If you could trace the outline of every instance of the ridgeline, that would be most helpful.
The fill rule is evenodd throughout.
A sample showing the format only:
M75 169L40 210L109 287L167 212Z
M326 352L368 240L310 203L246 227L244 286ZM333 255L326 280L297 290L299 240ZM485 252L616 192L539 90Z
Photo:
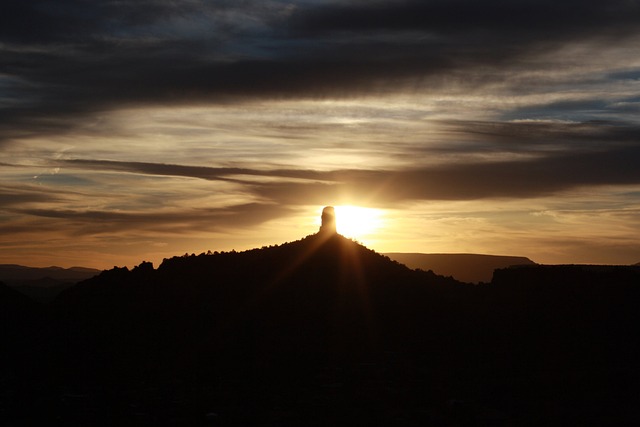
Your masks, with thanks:
M254 426L313 425L528 425L556 423L625 424L640 422L636 409L640 379L640 314L635 306L640 299L640 269L633 267L592 268L583 266L530 266L497 270L491 284L473 285L407 267L332 232L322 232L291 243L248 251L205 254L168 258L156 269L148 262L131 269L115 268L65 290L49 305L31 305L12 293L17 302L6 323L5 337L39 337L19 340L3 357L0 415L11 425L46 422L61 425L249 425Z

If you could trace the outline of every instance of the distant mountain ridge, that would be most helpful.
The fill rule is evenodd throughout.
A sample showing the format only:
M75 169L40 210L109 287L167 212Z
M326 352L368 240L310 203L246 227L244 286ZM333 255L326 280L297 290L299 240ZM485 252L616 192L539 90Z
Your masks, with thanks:
M384 253L388 257L404 264L413 269L431 270L438 275L446 276L450 276L460 281L469 283L490 282L496 269L519 265L537 265L527 257L477 254L460 254L454 253L450 254L400 253Z
M100 273L101 270L91 268L81 267L64 268L55 266L47 267L30 267L13 264L0 264L0 281L20 292L36 300L43 302L50 302L63 290L81 281L92 277Z
M99 274L101 270L83 267L76 267L64 268L55 266L47 267L30 267L13 264L0 264L0 280L10 285L17 282L41 279L45 277L60 281L79 281L84 280Z

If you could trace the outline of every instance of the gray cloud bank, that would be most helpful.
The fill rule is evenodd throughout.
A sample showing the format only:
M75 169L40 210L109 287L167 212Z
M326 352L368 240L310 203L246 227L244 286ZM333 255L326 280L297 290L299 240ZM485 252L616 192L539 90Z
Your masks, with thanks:
M9 138L31 129L55 132L71 124L64 120L66 114L78 114L125 105L147 103L227 102L239 98L315 97L360 95L411 88L418 84L437 89L446 77L463 83L472 77L473 85L504 80L510 69L531 65L532 59L568 43L605 40L618 42L638 34L640 26L640 5L635 1L468 1L339 2L322 5L277 1L210 2L178 1L124 1L112 2L61 0L54 3L35 0L11 0L3 2L0 25L0 81L5 107L0 109L0 137Z

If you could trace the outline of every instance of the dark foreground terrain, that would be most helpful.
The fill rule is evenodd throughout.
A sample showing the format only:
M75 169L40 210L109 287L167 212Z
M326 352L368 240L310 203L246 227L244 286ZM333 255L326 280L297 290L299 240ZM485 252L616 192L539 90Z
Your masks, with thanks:
M146 262L131 270L115 268L66 290L50 305L37 304L9 288L0 286L3 349L0 370L0 419L3 425L149 425L310 426L360 425L447 426L640 425L640 311L640 269L633 267L533 266L497 270L490 284L470 285L422 271L411 270L338 235L316 235L291 243L252 251L178 257L166 260L156 269Z

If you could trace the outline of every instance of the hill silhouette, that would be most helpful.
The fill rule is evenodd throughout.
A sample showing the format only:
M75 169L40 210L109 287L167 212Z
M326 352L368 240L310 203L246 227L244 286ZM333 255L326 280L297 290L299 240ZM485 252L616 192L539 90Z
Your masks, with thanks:
M402 263L413 269L421 269L427 271L431 270L439 275L446 276L451 276L460 281L471 283L490 282L494 271L499 268L503 268L520 265L532 265L536 263L525 257L504 256L477 254L435 254L413 253L386 253L390 258Z
M61 268L56 266L46 267L28 267L20 265L10 264L0 264L0 278L5 284L10 285L23 281L36 280L48 277L59 281L68 282L77 282L94 276L100 273L100 270L90 268L82 267Z
M61 292L65 289L72 286L76 283L94 276L100 273L100 270L82 267L72 267L67 269L54 266L41 268L10 264L0 264L0 281L13 288L21 293L41 302L50 302Z
M497 270L492 284L469 285L425 271L416 271L334 233L319 233L294 242L250 251L189 255L167 259L157 268L145 262L132 269L114 268L64 291L50 306L18 306L11 319L32 311L41 318L28 333L41 338L19 343L5 362L0 399L0 413L14 425L56 420L62 425L389 425L497 425L636 423L640 420L636 410L640 380L639 315L636 304L640 295L640 269L633 267L535 266Z

